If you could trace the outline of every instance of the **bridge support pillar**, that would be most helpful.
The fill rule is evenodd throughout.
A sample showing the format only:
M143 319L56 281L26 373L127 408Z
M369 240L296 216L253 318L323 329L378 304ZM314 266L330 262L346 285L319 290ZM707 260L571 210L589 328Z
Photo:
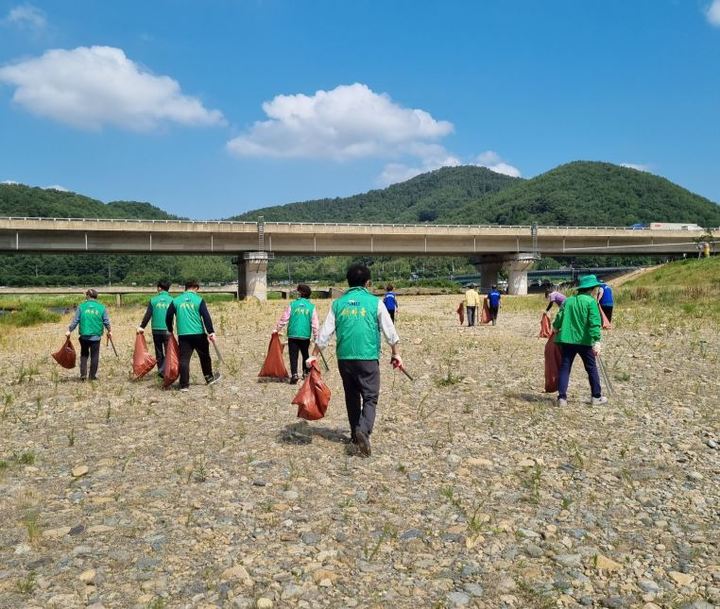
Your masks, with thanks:
M476 258L472 262L481 275L481 289L488 292L492 285L497 285L500 270L506 271L508 278L508 295L527 295L528 288L527 272L537 258L534 254L526 253L489 255Z
M237 298L242 299L255 298L261 302L267 302L267 270L269 257L267 252L245 252L242 256L238 256L236 260L238 268L238 285Z

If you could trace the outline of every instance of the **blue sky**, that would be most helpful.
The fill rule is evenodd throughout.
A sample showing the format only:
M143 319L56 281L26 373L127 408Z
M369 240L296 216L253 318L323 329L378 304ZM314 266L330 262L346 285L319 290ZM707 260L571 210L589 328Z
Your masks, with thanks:
M393 0L168 0L108 2L93 0L19 2L0 0L0 180L64 188L104 200L147 200L172 213L197 218L219 218L266 205L353 194L386 185L444 165L475 164L530 178L570 160L599 160L628 164L666 177L713 200L720 201L720 0L545 0L424 1Z

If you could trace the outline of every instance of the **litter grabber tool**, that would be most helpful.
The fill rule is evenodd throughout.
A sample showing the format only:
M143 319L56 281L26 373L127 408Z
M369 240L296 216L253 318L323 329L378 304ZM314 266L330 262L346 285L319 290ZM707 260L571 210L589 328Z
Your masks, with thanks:
M409 374L401 363L396 359L392 359L392 365L394 369L399 369L410 381L414 381L414 378Z
M214 348L216 354L219 361L224 364L224 359L221 353L217 344L216 340L212 340L209 342L211 342Z
M326 372L329 372L329 367L326 359L321 350L320 353L319 352L324 367Z
M118 353L116 349L113 341L111 336L108 333L106 341L106 346L110 345L116 357L119 357Z
M614 390L611 380L604 362L600 355L596 355L596 359L598 363L600 373L603 378L604 383L608 390L608 393L613 394Z

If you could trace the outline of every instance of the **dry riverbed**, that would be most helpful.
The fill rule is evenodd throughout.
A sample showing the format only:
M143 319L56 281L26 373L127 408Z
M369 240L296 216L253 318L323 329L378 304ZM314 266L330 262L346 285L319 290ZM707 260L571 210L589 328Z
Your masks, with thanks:
M720 427L717 403L720 387L717 327L699 322L681 329L643 327L641 314L607 334L605 358L616 388L608 406L592 409L582 401L589 392L579 361L574 372L568 409L557 410L552 397L543 394L543 341L536 338L540 313L504 313L497 327L459 328L453 312L459 296L404 298L398 324L406 366L416 380L411 384L383 361L383 385L371 459L362 459L350 451L341 385L333 356L326 379L334 393L326 419L312 424L300 423L290 402L296 388L280 383L260 383L256 378L281 302L267 305L226 303L211 306L226 361L221 382L211 387L195 383L188 394L160 389L155 378L127 381L135 328L143 309L111 310L120 360L103 346L99 383L79 383L75 371L63 371L46 355L63 342L61 325L9 330L0 340L0 608L162 608L329 607L333 608L500 607L681 607L704 609L720 604ZM193 382L202 378L194 360Z

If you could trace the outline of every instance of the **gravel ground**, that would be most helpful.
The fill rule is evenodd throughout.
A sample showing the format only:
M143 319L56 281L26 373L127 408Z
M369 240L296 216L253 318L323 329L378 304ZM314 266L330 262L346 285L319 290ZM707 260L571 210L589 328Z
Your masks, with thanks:
M697 322L679 330L622 325L607 334L605 358L616 388L608 405L593 409L582 401L589 393L581 364L574 371L567 408L559 411L543 389L543 341L536 338L540 313L502 313L497 327L459 328L454 312L459 296L403 298L398 326L404 359L415 383L392 371L384 355L382 389L371 459L353 453L334 356L325 378L334 393L326 419L309 424L298 420L291 402L296 387L257 380L271 328L283 304L228 303L211 306L226 361L221 382L211 387L194 383L189 394L160 390L156 378L128 381L134 329L143 309L111 310L119 359L103 346L99 383L79 383L75 371L63 371L46 354L63 343L61 326L11 330L0 339L0 608L98 608L443 607L625 607L706 609L720 604L720 441L717 327ZM203 380L195 359L193 382ZM329 303L318 302L322 315Z

